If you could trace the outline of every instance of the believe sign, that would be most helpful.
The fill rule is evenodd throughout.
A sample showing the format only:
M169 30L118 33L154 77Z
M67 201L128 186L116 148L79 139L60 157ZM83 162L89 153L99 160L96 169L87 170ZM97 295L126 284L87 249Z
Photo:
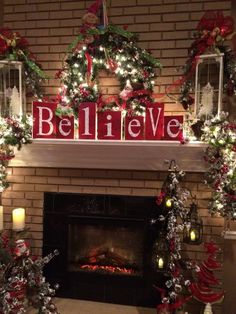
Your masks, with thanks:
M182 128L183 120L183 116L164 116L164 104L160 103L147 104L145 116L127 116L123 119L121 111L109 111L97 112L97 107L96 103L86 102L80 104L78 119L78 136L76 136L74 129L74 117L64 116L58 117L54 114L58 104L51 102L39 102L33 102L33 117L34 121L33 128L33 138L47 138L69 139L112 140L175 140L180 141L183 136Z

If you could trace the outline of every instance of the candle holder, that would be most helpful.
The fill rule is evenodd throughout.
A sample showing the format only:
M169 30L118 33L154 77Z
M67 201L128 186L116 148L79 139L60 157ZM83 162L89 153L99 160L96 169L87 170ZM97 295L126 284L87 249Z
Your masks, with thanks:
M190 225L190 227L185 227L184 232L183 238L183 242L189 244L193 245L197 245L202 243L203 231L203 222L201 218L198 214L198 209L196 204L194 203L192 203L190 207L190 210L188 214L187 219Z
M168 247L165 236L161 233L156 241L154 242L152 250L152 266L156 272L164 272L166 271L169 260Z

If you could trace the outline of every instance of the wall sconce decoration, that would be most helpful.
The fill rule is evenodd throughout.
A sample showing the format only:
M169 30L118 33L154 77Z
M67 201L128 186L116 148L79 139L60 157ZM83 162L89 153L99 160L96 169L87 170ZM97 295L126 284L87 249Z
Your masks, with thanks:
M189 227L185 227L184 232L183 238L183 242L190 244L195 245L202 243L203 231L203 222L201 218L198 214L198 209L196 204L194 203L192 203L190 207L190 210L188 214L187 219L190 225Z
M0 106L1 115L4 117L11 115L22 115L25 111L25 105L26 101L25 94L25 90L23 87L23 66L22 62L14 61L0 60Z
M223 63L224 53L215 54L207 54L198 56L197 60L195 76L195 104L194 113L195 117L204 120L208 118L212 115L219 114L221 110L223 89Z

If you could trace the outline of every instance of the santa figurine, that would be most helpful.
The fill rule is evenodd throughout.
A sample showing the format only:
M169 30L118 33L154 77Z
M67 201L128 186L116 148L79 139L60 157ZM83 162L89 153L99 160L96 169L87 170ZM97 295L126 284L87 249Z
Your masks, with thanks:
M82 25L83 23L82 30L84 30L94 28L98 25L99 19L97 15L99 9L102 3L102 0L97 0L96 2L91 5L88 9L86 14L82 17Z

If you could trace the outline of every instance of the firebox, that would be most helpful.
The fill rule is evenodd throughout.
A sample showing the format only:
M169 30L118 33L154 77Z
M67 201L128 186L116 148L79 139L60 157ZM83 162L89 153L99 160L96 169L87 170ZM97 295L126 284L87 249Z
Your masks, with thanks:
M43 254L47 254L57 248L61 254L45 268L46 276L53 283L59 283L60 287L58 295L62 297L77 298L89 300L143 306L155 306L158 301L158 295L153 289L153 273L151 265L151 250L154 236L150 221L158 210L153 197L82 194L54 193L45 193L44 200L44 225Z

